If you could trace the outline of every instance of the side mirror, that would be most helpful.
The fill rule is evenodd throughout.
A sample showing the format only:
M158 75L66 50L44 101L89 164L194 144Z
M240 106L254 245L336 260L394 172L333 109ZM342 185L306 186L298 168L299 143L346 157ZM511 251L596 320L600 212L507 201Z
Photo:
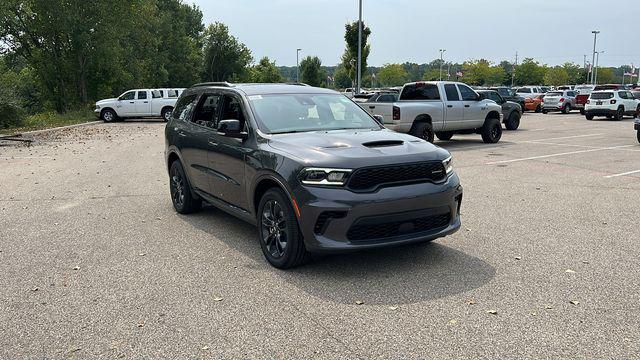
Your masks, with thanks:
M217 131L218 135L229 137L236 138L244 140L249 136L246 132L242 132L241 125L240 121L235 119L228 119L226 120L221 120L218 125Z
M476 97L475 101L480 101L485 99L485 98L484 94L482 94L478 93Z
M373 115L373 117L379 124L384 126L384 119L382 115Z

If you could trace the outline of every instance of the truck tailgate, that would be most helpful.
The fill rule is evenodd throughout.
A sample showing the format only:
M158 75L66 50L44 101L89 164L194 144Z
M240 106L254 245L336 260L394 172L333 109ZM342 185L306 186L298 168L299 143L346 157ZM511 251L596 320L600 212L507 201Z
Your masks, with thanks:
M379 103L375 102L365 103L367 102L359 104L363 109L372 115L381 115L383 118L385 123L389 123L392 122L393 112L393 103Z

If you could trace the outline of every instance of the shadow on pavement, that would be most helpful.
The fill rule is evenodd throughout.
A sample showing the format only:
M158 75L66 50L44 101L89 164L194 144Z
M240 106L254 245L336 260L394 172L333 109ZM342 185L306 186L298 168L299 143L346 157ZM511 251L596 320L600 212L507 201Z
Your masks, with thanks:
M495 275L495 269L485 261L439 243L424 243L407 246L357 252L346 254L315 257L312 262L303 266L285 271L273 269L273 273L289 283L313 296L340 303L353 303L358 299L370 304L391 304L412 303L445 297L469 291L482 286L490 281ZM264 259L256 239L254 227L243 222L212 207L207 207L200 213L183 218L197 228L209 233L229 246L255 261L256 270L267 270L269 266Z

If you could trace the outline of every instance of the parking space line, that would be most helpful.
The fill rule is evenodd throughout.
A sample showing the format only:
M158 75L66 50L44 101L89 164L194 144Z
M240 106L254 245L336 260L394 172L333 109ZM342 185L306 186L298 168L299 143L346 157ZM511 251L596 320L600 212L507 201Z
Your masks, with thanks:
M632 171L616 174L605 176L605 178L611 178L628 175L638 173L640 173L640 170L636 170Z
M576 138L589 137L603 135L603 133L599 133L595 134L579 135L570 136L558 137L542 139L526 140L531 142L540 141L545 141L552 140L567 139Z
M611 150L621 148L630 147L636 145L622 145L624 146L607 147L583 150L568 152L551 154L531 157L514 159L506 160L491 162L486 163L485 165L492 165L508 163L539 159L569 155L606 150Z

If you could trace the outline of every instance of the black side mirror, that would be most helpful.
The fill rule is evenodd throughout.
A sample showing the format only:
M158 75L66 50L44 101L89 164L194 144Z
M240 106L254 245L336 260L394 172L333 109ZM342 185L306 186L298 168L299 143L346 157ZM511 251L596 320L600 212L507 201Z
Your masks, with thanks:
M241 124L239 120L233 119L229 119L225 120L221 120L218 125L217 131L218 135L235 138L241 139L245 140L248 136L248 134L242 131Z
M486 98L484 94L480 93L478 93L475 100L478 101L484 100Z
M373 115L373 117L379 124L384 126L384 119L382 115Z

